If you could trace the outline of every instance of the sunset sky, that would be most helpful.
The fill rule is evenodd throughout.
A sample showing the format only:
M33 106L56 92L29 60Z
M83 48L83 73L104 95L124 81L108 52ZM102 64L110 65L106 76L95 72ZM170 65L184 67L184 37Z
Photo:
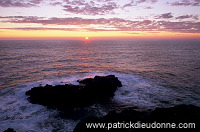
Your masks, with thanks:
M82 38L86 37L93 38L182 38L200 38L200 0L0 0L0 39L39 39L44 38L48 39Z

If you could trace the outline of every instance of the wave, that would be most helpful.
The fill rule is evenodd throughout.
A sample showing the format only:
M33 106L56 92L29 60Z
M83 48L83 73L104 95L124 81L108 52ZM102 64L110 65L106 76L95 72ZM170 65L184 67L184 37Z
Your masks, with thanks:
M98 104L92 106L84 109L84 112L91 113L101 116L107 114L110 110L117 109L121 109L129 107L136 107L140 109L153 109L157 107L166 107L180 103L177 98L182 97L177 92L172 89L167 88L160 85L159 81L155 80L147 79L141 76L133 74L129 74L114 72L89 72L91 73L86 73L70 75L66 77L62 78L58 78L47 80L42 80L34 82L31 82L13 87L8 88L0 90L0 102L1 106L0 117L0 131L3 131L10 127L15 129L17 131L23 131L27 130L32 132L43 131L41 132L56 131L65 131L69 132L73 130L75 126L79 121L79 119L62 118L58 116L59 112L55 110L47 108L43 106L29 103L25 94L26 91L38 86L43 86L47 84L51 85L78 84L77 80L88 78L92 78L96 76L103 76L112 74L119 78L122 83L123 87L119 88L115 93L115 96L112 98L107 106L105 106Z

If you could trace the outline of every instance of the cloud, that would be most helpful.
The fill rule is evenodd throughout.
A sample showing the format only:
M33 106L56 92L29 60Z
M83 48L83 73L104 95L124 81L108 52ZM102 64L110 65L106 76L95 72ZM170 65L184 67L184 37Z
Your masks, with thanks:
M53 2L49 4L53 6L62 5L62 3L60 2Z
M169 2L166 3L172 6L200 6L200 0L178 0L180 1L172 2L171 3Z
M149 6L145 7L143 8L145 9L153 9L153 7Z
M173 17L172 13L166 13L159 15L155 18L158 19L166 19L173 18Z
M157 2L159 0L131 0L131 1L123 6L123 8L129 7L136 6L142 3L149 3L153 4Z
M116 29L109 29L95 28L79 28L81 27L77 28L52 28L38 27L19 27L21 28L17 27L13 27L15 28L0 28L0 29L13 30L18 30L29 31L33 31L42 30L40 31L48 30L52 30L67 31L82 31L89 32L87 31L93 32L108 31L120 31Z
M80 0L76 0L72 1L68 1L63 7L65 8L63 10L67 12L78 14L93 15L102 15L106 14L113 13L113 10L118 8L118 7L117 3L112 1L112 0L107 1L103 0L91 1L88 2Z
M184 15L176 17L176 19L187 19L191 18L192 19L199 20L198 15Z
M115 9L123 8L131 6L135 6L144 3L148 3L152 4L157 2L159 0L127 0L127 3L125 4L120 3L120 1L116 0L0 0L0 7L22 7L26 8L31 7L38 7L44 4L49 5L55 6L59 6L63 7L63 10L67 12L75 14L94 15L98 15L113 14L115 13ZM143 9L150 9L153 7L147 6L147 7Z
M4 29L15 30L23 30L27 31L38 30L56 30L69 31L78 31L78 29L74 28L51 28L37 27L22 27L20 28L0 28L0 29Z
M86 19L78 17L68 18L55 18L57 17L48 18L36 17L32 16L28 17L24 16L9 16L5 17L0 17L1 22L18 23L26 23L43 25L43 28L35 28L31 27L19 28L9 28L7 29L26 30L52 30L73 31L90 31L94 32L103 31L155 31L153 32L160 31L178 32L185 33L200 33L200 22L191 21L181 22L171 22L163 20L161 21L155 21L149 20L137 21L127 20L119 18L113 18L107 19L103 18L93 19ZM72 28L49 28L49 25L54 25L54 26L58 25L62 25L72 27ZM183 19L189 16L179 16L179 19ZM167 15L165 16L169 16L171 15ZM74 26L77 28L73 28ZM48 26L47 28L45 27Z
M137 0L136 3L140 4L141 3L155 3L159 0Z
M63 5L64 9L63 9L64 11L76 14L93 15L98 15L113 14L115 9L123 8L133 6L135 6L142 3L155 3L159 0L132 0L127 3L123 5L119 5L118 1L116 0L87 0L89 1L81 0L75 0L71 1L67 0L65 4ZM150 9L150 7L148 7L145 9Z
M62 5L62 3L67 1L69 0L0 0L0 6L3 7L26 7L24 8L33 7L37 7L41 5L43 3L47 4L48 5L56 6L58 5Z
M19 18L26 18L23 16L4 16L6 17L0 16L0 19L9 19L7 18L12 19L13 19L16 18L14 19Z
M163 31L179 32L182 33L200 33L200 22L172 22L160 21L160 24L158 24L162 27Z
M176 19L184 19L191 18L193 16L191 15L184 15L176 17Z
M0 0L0 6L3 7L32 7L36 6L45 0Z
M121 22L125 21L125 20L118 18L106 19L102 18L96 19L86 19L78 17L64 18L59 18L55 17L49 18L40 17L32 16L8 16L6 17L0 17L1 18L3 19L8 18L10 19L6 20L8 19L2 21L4 22L15 23L32 23L46 25L82 25L99 24L107 24L115 22Z

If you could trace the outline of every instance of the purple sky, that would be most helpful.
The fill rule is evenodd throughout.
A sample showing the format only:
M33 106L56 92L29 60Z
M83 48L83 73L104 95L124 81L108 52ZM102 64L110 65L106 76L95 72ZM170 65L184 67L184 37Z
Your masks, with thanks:
M7 33L8 37L10 31L24 31L24 33L30 31L59 31L63 33L77 32L80 33L91 32L95 34L97 32L116 32L125 34L129 35L131 34L152 33L150 34L164 32L182 34L186 34L188 33L198 35L200 34L200 0L0 0L0 34Z

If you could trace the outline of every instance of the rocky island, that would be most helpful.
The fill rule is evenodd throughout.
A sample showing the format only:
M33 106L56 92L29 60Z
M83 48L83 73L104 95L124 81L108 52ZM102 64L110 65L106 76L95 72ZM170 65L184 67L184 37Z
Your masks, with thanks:
M118 78L113 75L110 75L106 76L96 76L93 78L89 78L82 80L78 80L79 84L80 85L75 85L69 84L53 86L51 85L47 85L43 87L42 86L38 87L35 87L25 93L29 96L28 99L31 103L36 104L57 108L62 110L65 109L87 107L97 103L105 102L106 101L113 96L115 91L116 91L117 87L122 87L122 85Z

